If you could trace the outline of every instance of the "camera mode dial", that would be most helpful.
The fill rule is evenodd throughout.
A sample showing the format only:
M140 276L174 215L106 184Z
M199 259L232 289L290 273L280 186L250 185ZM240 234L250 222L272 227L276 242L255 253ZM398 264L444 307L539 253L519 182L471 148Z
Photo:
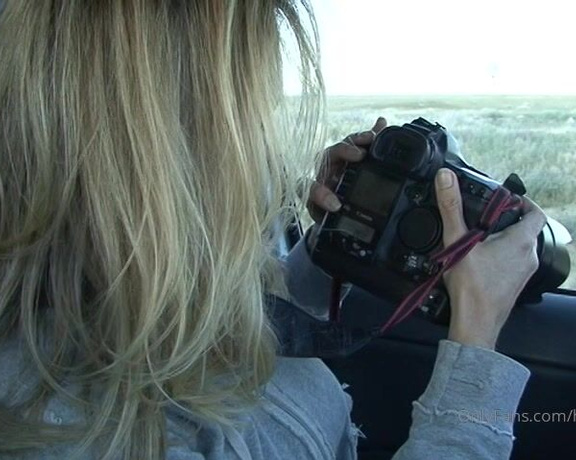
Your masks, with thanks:
M437 213L433 209L422 207L419 207L408 210L402 217L398 226L398 235L402 243L409 249L419 252L425 252L431 250L440 240L442 230L441 225L441 221Z

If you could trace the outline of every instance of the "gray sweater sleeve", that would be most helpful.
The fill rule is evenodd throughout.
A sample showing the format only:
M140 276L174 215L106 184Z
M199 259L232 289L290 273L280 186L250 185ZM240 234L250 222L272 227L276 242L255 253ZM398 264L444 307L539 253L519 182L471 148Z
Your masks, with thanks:
M433 374L427 388L421 397L413 403L412 424L408 440L394 456L393 460L406 460L442 458L474 460L485 459L509 459L513 443L513 424L518 404L530 374L524 366L501 354L487 349L463 345L443 339L440 344Z
M513 424L518 404L530 374L524 366L501 354L487 349L463 345L447 340L441 340L433 373L427 388L421 397L413 403L412 424L408 439L395 455L393 460L414 460L434 458L464 459L468 460L485 459L509 459L513 443ZM292 302L318 318L327 319L327 308L329 301L331 278L312 264L303 238L285 259L286 278ZM344 291L344 296L349 291L348 286Z

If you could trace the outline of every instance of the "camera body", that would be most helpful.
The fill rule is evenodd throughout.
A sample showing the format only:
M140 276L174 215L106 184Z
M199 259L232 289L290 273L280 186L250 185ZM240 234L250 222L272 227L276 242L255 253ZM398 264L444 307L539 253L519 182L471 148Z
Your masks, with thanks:
M430 260L430 256L442 249L442 223L435 194L434 179L438 170L443 167L451 169L458 178L462 196L465 221L469 228L478 227L483 212L494 192L501 184L467 164L460 154L457 141L441 126L420 118L408 124L386 128L376 136L368 154L361 163L348 163L335 191L342 203L342 208L336 213L326 213L312 248L312 260L330 275L350 282L379 296L396 302L402 299L424 281L436 273L437 268ZM422 312L438 322L446 322L448 311L448 295L441 286L434 290L421 308ZM503 214L491 232L497 232L518 221L523 213L520 206Z

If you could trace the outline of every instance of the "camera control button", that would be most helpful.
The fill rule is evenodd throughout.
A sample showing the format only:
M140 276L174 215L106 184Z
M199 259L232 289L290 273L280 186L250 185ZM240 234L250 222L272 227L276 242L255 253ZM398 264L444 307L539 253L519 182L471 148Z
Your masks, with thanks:
M402 217L398 226L398 235L403 244L410 249L417 251L426 251L431 249L439 242L441 235L441 222L437 213L431 209L420 207L409 210Z
M406 196L411 200L417 203L418 203L423 200L426 196L426 189L423 187L419 185L412 185L408 187L407 187L405 191Z

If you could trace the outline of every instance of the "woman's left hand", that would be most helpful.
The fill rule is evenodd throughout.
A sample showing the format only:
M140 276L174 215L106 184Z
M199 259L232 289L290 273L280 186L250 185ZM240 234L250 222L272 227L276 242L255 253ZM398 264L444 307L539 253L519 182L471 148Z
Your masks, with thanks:
M311 188L310 195L307 206L311 216L316 223L320 223L326 211L335 212L340 209L341 204L334 192L340 177L344 170L348 162L360 162L365 156L369 147L378 133L388 125L386 121L383 117L379 117L371 130L361 132L350 135L340 142L326 149L323 154L323 159L322 166Z

